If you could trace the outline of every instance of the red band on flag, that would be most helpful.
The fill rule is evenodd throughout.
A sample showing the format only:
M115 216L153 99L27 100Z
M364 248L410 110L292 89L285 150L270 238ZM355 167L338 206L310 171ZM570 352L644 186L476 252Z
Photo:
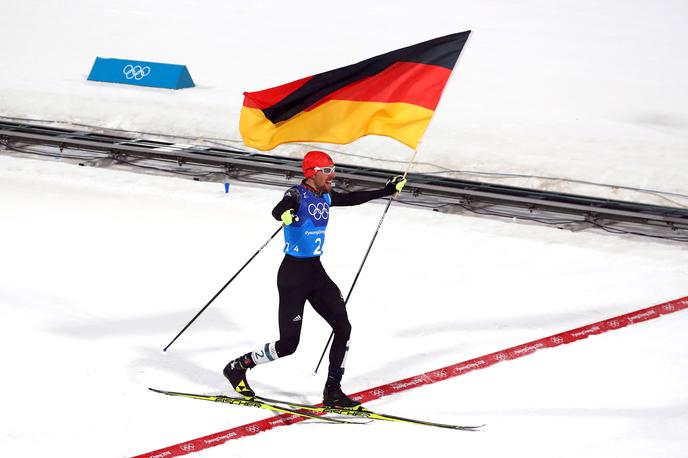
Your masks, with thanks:
M313 76L309 76L301 79L268 89L254 92L244 92L244 101L243 106L250 108L254 108L263 109L273 105L281 101L287 96L301 87L309 81Z
M431 110L435 110L442 94L443 89L451 73L449 69L441 67L415 63L399 62L394 64L379 74L360 80L334 92L305 110L309 111L331 100L343 100L367 102L395 103L400 102L420 106Z

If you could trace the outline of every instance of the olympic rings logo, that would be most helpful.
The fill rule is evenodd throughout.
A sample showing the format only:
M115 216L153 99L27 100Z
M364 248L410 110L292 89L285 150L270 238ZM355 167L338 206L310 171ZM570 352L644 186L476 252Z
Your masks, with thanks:
M146 66L143 67L139 65L134 65L129 64L123 68L123 73L127 79L132 80L130 79L140 80L149 75L151 71L150 67Z
M315 220L328 219L329 215L329 208L325 203L321 202L316 205L312 203L308 206L308 212Z

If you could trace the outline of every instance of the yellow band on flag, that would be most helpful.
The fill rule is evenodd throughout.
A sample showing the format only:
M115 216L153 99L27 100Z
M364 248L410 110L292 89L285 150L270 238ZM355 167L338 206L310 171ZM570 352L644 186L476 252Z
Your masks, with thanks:
M275 125L266 118L260 109L244 107L241 112L240 131L245 144L260 150L269 150L283 143L294 142L319 142L341 144L349 143L365 135L377 135L391 137L412 148L416 147L433 114L433 110L406 103L391 103L346 101L332 100L310 111L304 111L287 120Z

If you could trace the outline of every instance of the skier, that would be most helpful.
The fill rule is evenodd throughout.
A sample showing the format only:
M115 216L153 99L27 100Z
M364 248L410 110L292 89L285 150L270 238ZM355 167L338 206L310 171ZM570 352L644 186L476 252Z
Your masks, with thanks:
M397 176L390 178L384 187L378 190L343 193L332 190L332 183L335 177L335 166L330 156L321 151L308 151L302 162L304 180L298 185L287 190L283 198L272 210L273 217L284 223L285 255L278 272L277 281L279 296L279 307L278 316L280 337L278 341L267 343L262 347L229 362L222 371L237 393L249 398L255 396L246 379L246 371L260 364L267 363L294 353L299 343L305 302L307 299L317 313L322 316L333 329L334 337L330 351L328 375L323 394L323 404L334 407L352 408L360 405L342 392L341 385L351 329L342 295L339 289L326 273L320 261L325 239L330 207L359 205L373 199L391 195L401 191L406 182L405 177Z

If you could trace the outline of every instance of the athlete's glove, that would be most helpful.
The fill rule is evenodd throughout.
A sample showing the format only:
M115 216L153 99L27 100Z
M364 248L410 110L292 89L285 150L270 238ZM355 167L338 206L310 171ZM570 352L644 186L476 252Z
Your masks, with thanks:
M292 222L297 221L299 220L298 215L296 215L293 209L288 209L281 214L281 219L285 226L292 224Z
M400 176L395 176L390 178L387 182L385 186L390 193L390 194L397 193L401 192L403 188L407 181L406 177Z

